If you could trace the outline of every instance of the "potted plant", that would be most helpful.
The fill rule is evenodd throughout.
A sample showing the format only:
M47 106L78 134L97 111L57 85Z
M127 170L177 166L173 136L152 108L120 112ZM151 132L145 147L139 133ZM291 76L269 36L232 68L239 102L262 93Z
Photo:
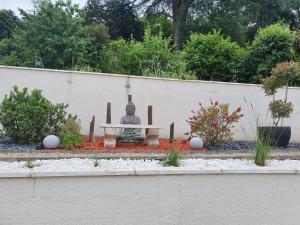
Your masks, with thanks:
M291 135L291 127L283 126L283 118L289 118L293 110L293 104L287 100L288 96L288 91L289 83L296 79L300 73L299 68L299 64L293 61L289 62L281 63L276 65L271 71L271 75L263 80L263 88L266 96L272 96L273 100L269 103L269 110L271 114L273 121L273 126L268 126L258 127L258 132L261 137L265 139L269 139L270 143L275 146L281 147L285 147L288 145ZM284 88L284 99L276 99L275 95L280 88Z

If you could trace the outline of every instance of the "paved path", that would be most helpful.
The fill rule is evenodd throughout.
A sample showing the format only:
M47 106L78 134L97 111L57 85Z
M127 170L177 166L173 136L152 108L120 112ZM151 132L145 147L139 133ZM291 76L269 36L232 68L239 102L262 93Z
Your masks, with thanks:
M74 158L97 158L114 159L119 158L142 159L163 159L169 154L165 151L99 151L75 151L39 150L30 152L12 151L6 150L8 151L0 151L0 161L21 161L25 160L29 158L38 159L51 159ZM190 151L182 152L182 158L211 158L226 159L230 158L237 159L252 159L254 154L253 151L239 151L236 150L232 151L209 151L205 152L195 151ZM270 155L270 159L280 159L278 160L289 159L300 160L300 151L288 150L272 150Z

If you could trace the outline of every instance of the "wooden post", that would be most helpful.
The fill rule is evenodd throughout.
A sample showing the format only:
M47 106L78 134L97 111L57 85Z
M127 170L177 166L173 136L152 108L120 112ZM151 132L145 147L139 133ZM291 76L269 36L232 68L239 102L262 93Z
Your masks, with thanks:
M109 103L111 102L107 103L107 107L106 122L107 124L111 124L111 103Z
M153 109L152 105L149 105L148 108L148 125L152 125L153 123ZM148 135L148 131L150 130L146 129L146 137Z
M170 137L169 142L172 143L173 143L174 139L174 122L170 124Z
M128 102L132 102L132 95L128 95Z
M152 125L153 123L153 109L152 105L149 105L148 108L148 125Z
M94 134L95 120L95 116L93 116L92 121L90 123L90 129L89 136L89 140L90 144L92 142L94 142Z

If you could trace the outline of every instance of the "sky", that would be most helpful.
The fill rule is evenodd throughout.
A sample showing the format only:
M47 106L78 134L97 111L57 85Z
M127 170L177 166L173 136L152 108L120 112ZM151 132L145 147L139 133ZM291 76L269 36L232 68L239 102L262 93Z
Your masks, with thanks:
M0 9L10 9L16 12L17 16L18 14L18 8L20 8L26 10L30 10L33 8L33 4L31 0L0 0ZM83 7L85 5L86 1L87 0L72 0L72 2L80 5L80 7Z

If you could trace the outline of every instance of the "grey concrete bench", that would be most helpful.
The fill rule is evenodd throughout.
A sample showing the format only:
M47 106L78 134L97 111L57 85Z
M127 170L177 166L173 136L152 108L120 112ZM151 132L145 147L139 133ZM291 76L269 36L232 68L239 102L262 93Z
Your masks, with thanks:
M104 146L107 147L116 147L117 132L119 128L124 128L143 129L148 129L148 132L146 137L147 145L150 146L158 146L159 144L159 139L158 141L159 133L159 129L163 129L159 126L155 125L141 125L121 124L100 124L100 127L104 128Z

